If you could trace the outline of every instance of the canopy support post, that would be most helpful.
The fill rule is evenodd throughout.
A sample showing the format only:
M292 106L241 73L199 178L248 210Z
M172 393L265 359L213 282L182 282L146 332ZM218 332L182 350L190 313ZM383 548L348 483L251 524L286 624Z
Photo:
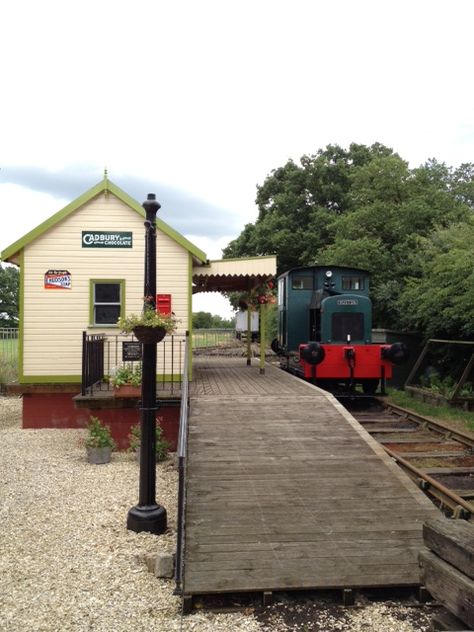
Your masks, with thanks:
M251 312L249 304L247 307L247 363L246 361L247 366L251 366L251 339L252 335L251 328Z
M265 374L265 360L266 338L266 315L267 317L266 303L260 305L260 360L260 374Z

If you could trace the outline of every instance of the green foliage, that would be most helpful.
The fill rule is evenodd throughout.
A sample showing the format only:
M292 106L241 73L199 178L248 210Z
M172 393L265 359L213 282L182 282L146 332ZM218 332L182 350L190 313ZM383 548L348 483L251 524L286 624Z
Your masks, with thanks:
M136 326L143 326L155 328L164 328L169 334L175 331L177 324L176 318L173 313L167 316L155 311L152 307L145 307L141 314L131 314L126 317L121 317L118 321L117 326L125 333L131 333Z
M110 377L110 382L116 389L123 385L140 386L142 381L142 367L141 363L134 366L130 365L125 365L117 368L114 375Z
M472 215L467 221L436 230L427 238L419 239L418 248L412 259L417 275L407 279L400 297L400 309L402 316L402 323L408 328L417 329L424 332L426 338L438 337L455 339L459 338L470 339L474 334L474 269L473 265L474 243L474 219Z
M7 384L15 382L18 380L18 362L16 358L12 358L7 356L3 356L0 352L0 384Z
M193 329L233 329L235 326L235 319L225 319L218 315L214 315L208 312L200 311L192 314Z
M389 396L388 401L407 409L412 410L418 414L440 420L454 425L459 428L474 431L474 413L446 406L437 406L423 402L413 398L406 392L393 389L388 389Z
M303 156L298 164L291 161L271 173L257 192L259 215L255 224L248 224L238 238L230 243L224 251L224 257L251 256L277 253L279 273L298 266L324 264L355 266L371 272L371 295L374 305L374 326L398 329L403 325L411 329L426 330L429 334L446 332L455 337L473 335L474 293L465 245L458 247L456 254L444 253L443 264L446 269L430 277L429 266L440 247L437 243L445 231L452 226L465 226L474 211L474 164L465 164L455 170L432 159L414 170L389 148L377 143L370 147L354 144L347 150L331 145L312 156ZM421 291L423 295L422 302L416 303L416 294ZM461 262L457 260L461 250Z
M92 416L91 415L89 423L87 426L87 436L85 442L85 447L96 448L100 448L109 447L114 450L115 446L115 443L111 436L110 429L109 427L104 425L99 418Z
M19 314L19 272L17 268L0 264L0 328L5 327L9 328L18 326Z
M162 437L163 431L157 421L156 426L156 461L163 461L168 455L170 444ZM139 423L131 427L128 437L129 441L129 451L135 452L140 448L141 440L141 427Z
M275 304L269 304L264 311L265 323L266 339L267 347L271 342L272 340L278 336L278 306Z

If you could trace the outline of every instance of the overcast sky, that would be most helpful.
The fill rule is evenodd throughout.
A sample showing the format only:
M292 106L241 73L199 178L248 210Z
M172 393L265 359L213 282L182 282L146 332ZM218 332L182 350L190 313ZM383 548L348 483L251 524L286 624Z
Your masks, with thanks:
M105 166L111 180L140 202L153 191L162 205L160 216L207 253L210 258L220 258L222 248L256 217L255 189L273 169L334 142L346 147L352 142L371 144L377 141L390 146L415 167L432 156L453 166L474 161L473 0L346 0L163 1L159 0L29 1L2 2L0 26L1 79L0 120L0 251L102 179ZM226 314L223 302L201 300L194 308Z

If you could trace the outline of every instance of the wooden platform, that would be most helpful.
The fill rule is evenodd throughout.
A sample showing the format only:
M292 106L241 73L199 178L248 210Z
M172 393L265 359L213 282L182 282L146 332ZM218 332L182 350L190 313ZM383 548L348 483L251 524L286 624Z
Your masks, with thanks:
M231 592L270 591L295 589L419 585L418 551L423 547L422 523L440 514L370 436L332 396L268 364L265 375L260 375L258 365L247 367L244 359L200 358L195 363L190 395L188 466L183 589L185 595Z

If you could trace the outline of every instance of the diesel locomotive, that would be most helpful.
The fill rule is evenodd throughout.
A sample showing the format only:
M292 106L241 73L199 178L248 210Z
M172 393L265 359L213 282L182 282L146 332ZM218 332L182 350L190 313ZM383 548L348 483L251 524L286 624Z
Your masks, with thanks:
M292 269L278 277L278 337L272 343L272 350L280 356L280 367L330 391L356 393L363 389L361 394L374 395L380 384L382 395L385 391L385 382L392 377L393 366L407 361L408 351L403 342L390 345L372 343L372 305L369 296L369 273L361 269L337 266L312 266Z

